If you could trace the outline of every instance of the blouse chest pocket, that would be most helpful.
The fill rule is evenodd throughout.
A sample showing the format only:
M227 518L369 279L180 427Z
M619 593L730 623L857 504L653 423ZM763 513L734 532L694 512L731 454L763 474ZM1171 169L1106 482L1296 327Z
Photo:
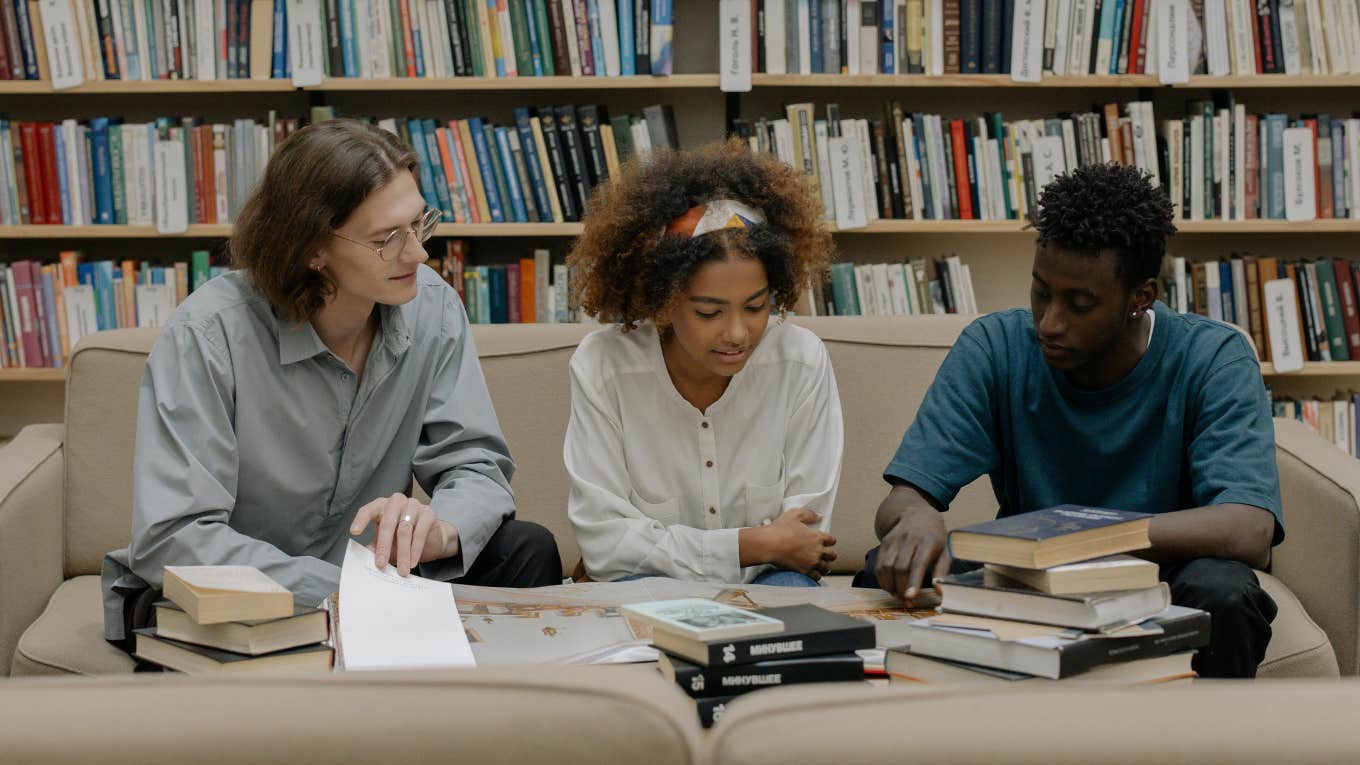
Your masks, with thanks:
M744 496L745 506L745 519L744 526L756 526L776 520L783 512L782 504L784 497L784 478L781 471L780 479L773 484L764 485L748 482L745 486Z
M656 502L649 501L641 497L636 491L630 490L629 495L630 503L644 515L667 526L676 524L679 519L679 513L680 501L678 497Z

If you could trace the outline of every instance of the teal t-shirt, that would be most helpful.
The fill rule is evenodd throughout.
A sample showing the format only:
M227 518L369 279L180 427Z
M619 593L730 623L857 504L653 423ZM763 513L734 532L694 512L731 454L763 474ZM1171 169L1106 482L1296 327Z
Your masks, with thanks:
M989 475L999 504L998 518L1067 503L1153 513L1235 502L1267 509L1276 517L1274 545L1284 539L1271 407L1256 356L1246 339L1235 329L1200 316L1175 313L1157 301L1152 335L1143 358L1123 380L1104 390L1080 390L1045 363L1035 335L1031 310L1015 309L984 316L966 328L947 357L884 475L911 483L947 508L961 488L983 474Z

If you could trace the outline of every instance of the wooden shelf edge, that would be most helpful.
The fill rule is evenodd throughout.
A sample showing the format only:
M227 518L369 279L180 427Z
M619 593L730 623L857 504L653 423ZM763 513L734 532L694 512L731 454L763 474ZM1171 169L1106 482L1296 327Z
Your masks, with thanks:
M567 76L499 78L495 77L413 78L329 78L319 85L306 87L302 90L323 92L406 91L463 91L638 90L719 88L719 74L676 74L667 76L642 75L613 77L577 77Z
M1163 88L1186 89L1221 88L1251 88L1258 89L1312 87L1360 88L1360 75L1318 75L1192 76L1186 84L1164 85L1156 75L1045 76L1040 82L1014 82L1009 75L983 74L913 75L783 74L753 74L752 89L763 87L911 87L953 89L1010 87L1036 89L1107 88Z
M0 240L11 239L117 238L124 239L175 238L223 238L231 235L231 224L191 224L184 233L170 234L161 234L152 226L102 225L76 226L46 225L0 226Z
M0 82L0 95L52 95L111 94L122 95L145 94L174 94L287 93L299 90L288 80L260 80L234 79L230 80L111 80L87 81L82 85L70 88L54 89L47 81L10 81Z
M1261 362L1261 371L1263 376L1282 378L1301 377L1356 376L1360 376L1360 361L1341 361L1339 362L1306 362L1302 370L1286 373L1276 372L1272 363L1268 362Z
M0 383L7 382L60 382L65 380L66 372L64 368L59 369L41 368L32 369L18 368L2 368L0 372Z

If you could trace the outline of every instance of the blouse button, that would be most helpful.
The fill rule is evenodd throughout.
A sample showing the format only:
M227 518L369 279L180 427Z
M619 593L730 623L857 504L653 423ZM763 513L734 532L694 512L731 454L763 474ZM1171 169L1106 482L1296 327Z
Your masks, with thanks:
M706 467L711 468L712 468L714 464L713 461L709 460L710 461L706 461Z
M709 423L706 421L701 423L701 427L704 429L708 429L710 427Z
M712 507L708 507L708 512L711 514L716 514L716 508Z

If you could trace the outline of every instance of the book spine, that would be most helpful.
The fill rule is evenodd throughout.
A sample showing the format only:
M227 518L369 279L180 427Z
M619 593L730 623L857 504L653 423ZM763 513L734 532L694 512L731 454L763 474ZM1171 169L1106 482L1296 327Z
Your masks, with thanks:
M491 165L491 158L480 119L474 118L467 121L477 165L482 179L492 222L507 222Z
M863 660L856 655L850 654L837 661L779 662L779 666L773 667L759 663L728 667L716 666L706 668L687 664L683 667L676 667L674 682L692 698L707 698L739 694L763 688L800 684L828 682L853 682L863 679Z
M543 178L542 165L538 153L536 142L527 108L519 108L514 111L514 117L531 186L534 202L543 221L553 221L554 219L547 191L547 179Z
M538 115L542 124L542 132L549 159L553 177L564 219L568 221L580 221L580 212L583 201L577 199L567 166L566 153L563 149L561 136L556 123L555 110L551 107L545 107L538 110Z
M1118 640L1091 639L1079 641L1060 653L1058 678L1065 678L1106 664L1165 656L1185 649L1202 647L1207 644L1210 630L1210 615L1202 610L1178 619L1162 621L1163 634Z
M570 3L572 0L546 0L546 10L551 42L553 67L558 75L571 75L572 71L569 56L569 49L562 7L562 3Z
M573 106L556 107L556 121L562 144L562 148L568 167L569 176L576 198L580 200L583 214L590 197L589 172L581 135L578 131Z
M875 637L873 626L866 624L842 629L811 634L800 638L772 637L767 636L708 644L708 666L715 667L751 663L768 660L851 652L874 647Z

